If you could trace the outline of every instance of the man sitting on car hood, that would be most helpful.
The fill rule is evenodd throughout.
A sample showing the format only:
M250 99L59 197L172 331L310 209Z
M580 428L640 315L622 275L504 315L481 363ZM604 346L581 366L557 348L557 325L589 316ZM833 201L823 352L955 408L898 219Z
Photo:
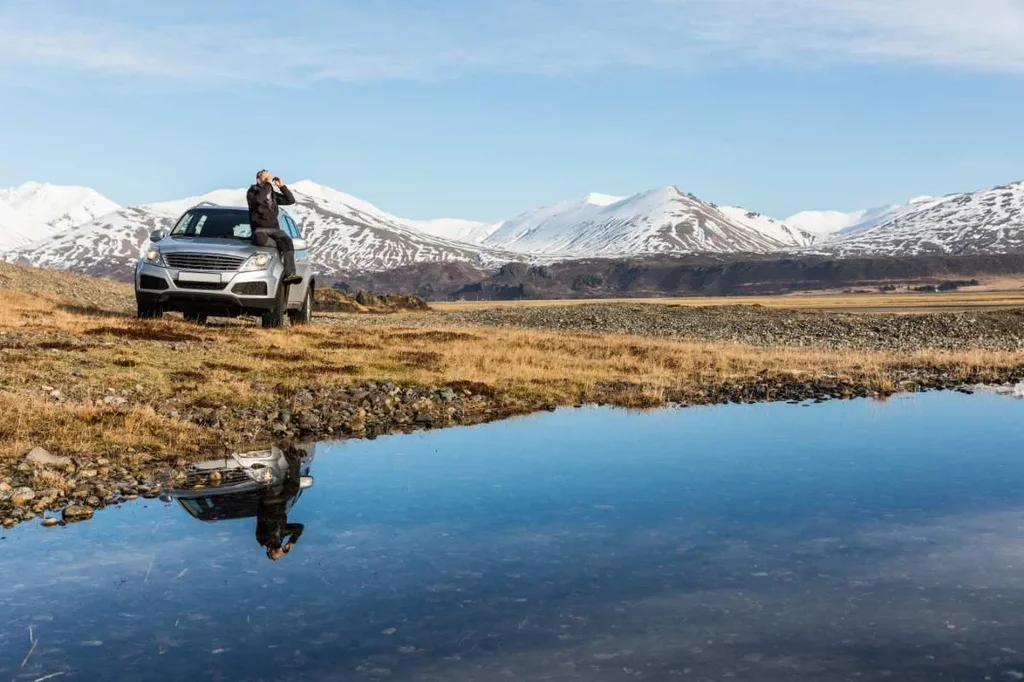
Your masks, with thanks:
M247 193L250 226L252 230L252 244L265 248L271 240L275 243L284 263L284 270L282 281L284 285L298 284L303 280L296 272L293 242L291 236L280 228L278 215L280 205L292 205L296 203L295 197L279 177L272 176L270 172L264 169L257 174L257 182L250 187Z

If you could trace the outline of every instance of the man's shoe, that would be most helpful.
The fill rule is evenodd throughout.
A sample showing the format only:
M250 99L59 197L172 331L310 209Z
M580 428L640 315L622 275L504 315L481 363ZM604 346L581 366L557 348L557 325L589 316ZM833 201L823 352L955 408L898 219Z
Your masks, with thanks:
M291 285L298 284L302 282L302 277L297 274L293 273L294 274L287 274L282 278L281 283L285 285Z

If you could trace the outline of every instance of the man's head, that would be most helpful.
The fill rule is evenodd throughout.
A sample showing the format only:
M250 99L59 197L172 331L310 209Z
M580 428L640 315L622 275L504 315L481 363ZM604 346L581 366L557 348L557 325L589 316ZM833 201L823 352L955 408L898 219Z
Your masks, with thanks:
M271 182L273 176L268 170L264 169L258 172L256 178L258 183L265 184Z

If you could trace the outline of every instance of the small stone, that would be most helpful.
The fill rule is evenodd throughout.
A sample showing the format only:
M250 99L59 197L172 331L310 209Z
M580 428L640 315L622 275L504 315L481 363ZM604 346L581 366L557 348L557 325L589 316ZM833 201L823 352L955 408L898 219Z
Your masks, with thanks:
M80 472L80 477L89 479L97 477L99 473L97 469L86 469Z
M14 518L8 517L3 519L2 524L5 529L10 529L17 525L18 521Z
M91 519L94 513L94 509L84 505L72 505L66 508L65 508L62 514L63 518L66 522L76 522Z
M125 405L128 401L124 398L120 396L113 395L109 395L103 399L102 403L107 406L121 406Z
M101 458L96 461L97 465L101 467L109 466L110 464L110 460L105 458Z
M63 399L63 394L58 390L53 390L48 394L52 400L59 401Z
M456 399L456 394L453 390L449 388L445 388L439 394L441 399L446 402L450 402Z
M101 503L100 498L94 495L86 498L86 504L92 507L98 507Z
M25 458L25 462L37 468L49 467L60 468L66 468L72 465L71 459L67 457L57 456L53 455L43 448L37 447L32 450Z
M434 419L431 415L425 412L418 412L415 417L415 422L421 424L429 424L433 423Z
M25 487L20 487L11 491L10 498L11 503L16 506L21 506L26 504L35 498L35 493L31 488Z
M43 526L49 528L57 526L60 522L54 518L45 518L42 523Z

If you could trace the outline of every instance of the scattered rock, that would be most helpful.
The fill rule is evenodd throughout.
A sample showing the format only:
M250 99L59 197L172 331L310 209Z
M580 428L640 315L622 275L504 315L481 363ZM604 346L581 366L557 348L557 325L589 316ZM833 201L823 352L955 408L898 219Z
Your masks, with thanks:
M54 527L59 525L59 521L54 518L47 518L42 521L42 525L47 528Z
M91 519L95 510L91 507L83 505L71 505L63 510L62 515L64 521L71 523Z
M34 490L28 487L20 487L12 490L9 497L11 504L19 507L25 505L36 497Z
M67 457L53 455L43 448L37 447L27 454L25 462L38 468L48 468L46 467L65 469L72 466L72 460Z

